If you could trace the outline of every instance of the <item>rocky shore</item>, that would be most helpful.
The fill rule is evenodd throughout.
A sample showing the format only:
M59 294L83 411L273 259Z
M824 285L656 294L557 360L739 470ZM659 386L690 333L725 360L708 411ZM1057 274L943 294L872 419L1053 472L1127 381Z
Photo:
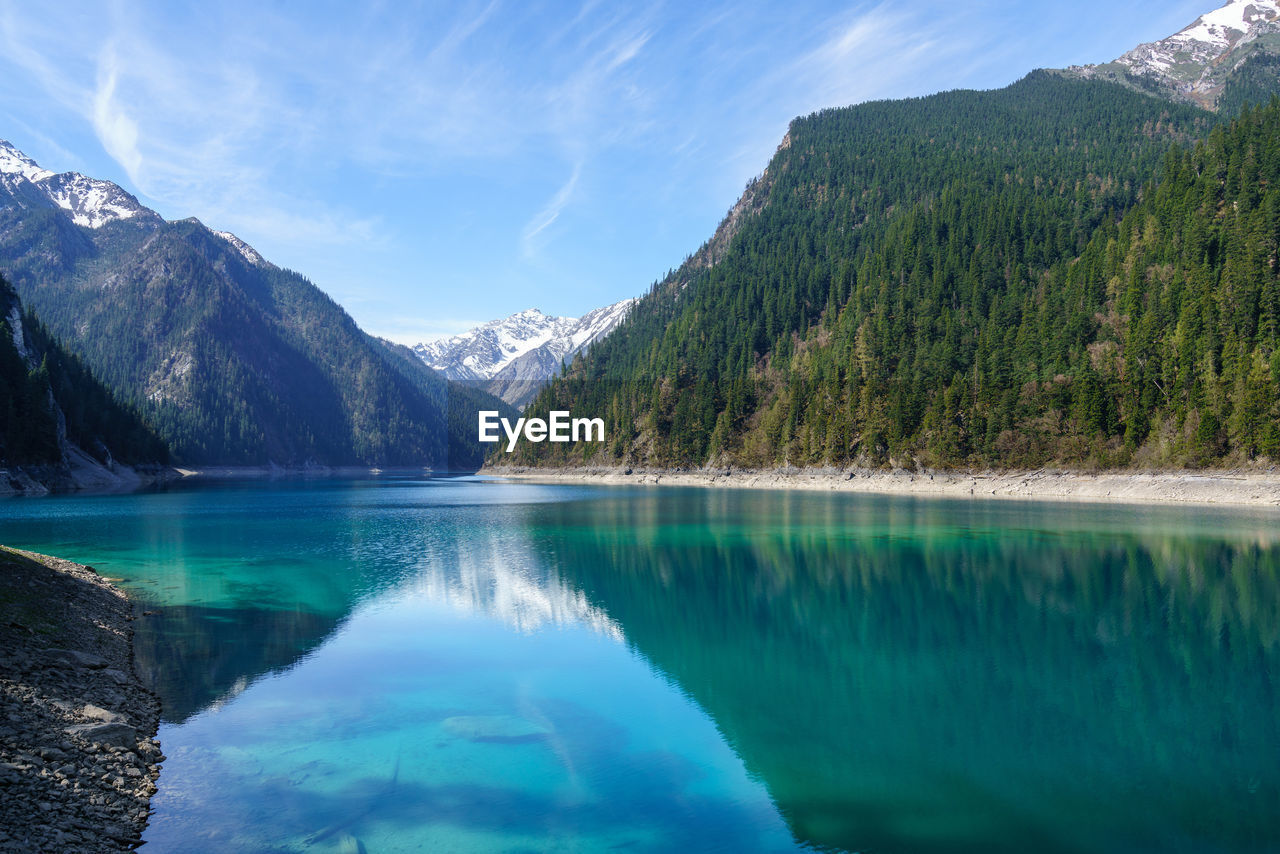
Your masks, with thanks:
M787 469L756 471L721 468L683 471L619 468L581 468L553 469L496 466L483 468L479 474L532 482L693 486L727 488L777 489L986 498L1008 498L1138 503L1178 503L1280 506L1280 471L1114 472L1089 473L1053 470L962 472L849 469Z
M70 492L105 493L130 492L157 484L180 479L182 475L175 469L162 465L127 466L119 463L103 465L72 446L65 451L64 459L61 463L48 465L0 466L0 497L20 495L33 496Z
M140 681L133 667L132 605L126 597L91 568L45 556L0 547L0 852L117 852L135 849L146 825L163 755L155 738L159 717L159 701Z

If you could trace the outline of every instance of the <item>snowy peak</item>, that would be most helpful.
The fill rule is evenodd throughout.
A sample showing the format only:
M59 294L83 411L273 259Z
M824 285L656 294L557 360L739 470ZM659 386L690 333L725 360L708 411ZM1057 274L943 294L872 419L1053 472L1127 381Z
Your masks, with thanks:
M24 206L51 205L67 212L75 224L96 230L111 222L127 219L160 223L162 219L154 211L140 204L136 198L113 182L91 178L75 172L57 173L44 169L35 161L6 141L0 139L0 187L9 190L14 203ZM229 231L210 231L229 244L252 265L260 267L274 267L251 246Z
M158 215L141 205L136 198L112 182L91 178L75 172L56 173L43 169L33 160L6 141L0 140L0 177L10 188L16 182L25 182L51 204L68 212L75 223L95 230L110 222L140 216L158 219Z
M554 374L561 363L610 333L624 318L637 300L627 300L592 311L580 318L549 316L534 307L502 319L491 321L462 334L416 345L413 350L424 363L453 380L476 381L514 405L520 405Z
M33 160L12 146L8 141L0 140L0 173L20 175L30 181L34 182L53 177L55 173L43 169Z
M154 214L139 204L135 198L114 183L90 178L76 173L65 173L51 176L38 183L44 184L51 199L56 205L71 213L73 221L78 225L96 229L110 222L134 217L141 214Z
M232 233L227 231L212 231L215 235L228 243L233 247L252 265L262 267L269 267L273 266L262 257L255 249Z
M1217 47L1221 53L1234 46L1245 36L1259 25L1275 21L1280 15L1280 4L1273 0L1231 0L1227 5L1201 16L1194 23L1165 41L1191 46L1200 43Z
M557 337L563 337L577 319L544 315L539 309L532 308L505 318L488 322L467 332L444 339L417 345L413 350L427 365L456 380L488 380L509 363L532 350L544 346Z
M1177 33L1159 41L1139 45L1110 63L1093 66L1073 67L1068 71L1085 76L1117 79L1136 78L1153 83L1177 97L1210 108L1215 108L1229 78L1248 60L1259 53L1280 53L1280 0L1231 0L1225 5L1205 14ZM1280 91L1280 79L1275 88Z

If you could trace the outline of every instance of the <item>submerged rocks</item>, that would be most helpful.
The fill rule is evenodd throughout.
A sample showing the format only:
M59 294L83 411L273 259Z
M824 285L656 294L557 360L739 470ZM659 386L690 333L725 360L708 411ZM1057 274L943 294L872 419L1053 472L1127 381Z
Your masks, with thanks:
M442 723L442 727L452 735L474 742L513 743L524 743L543 740L552 734L552 730L548 727L515 715L480 715L476 716L458 716L446 718Z
M0 549L0 793L0 852L111 852L132 850L140 842L162 757L155 735L160 705L134 674L130 602L88 567L28 553Z

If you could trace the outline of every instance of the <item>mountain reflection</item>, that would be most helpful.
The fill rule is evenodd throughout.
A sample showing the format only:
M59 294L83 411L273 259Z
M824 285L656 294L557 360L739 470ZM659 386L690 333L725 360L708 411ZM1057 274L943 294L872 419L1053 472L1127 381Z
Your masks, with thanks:
M206 708L229 700L258 678L270 672L286 669L324 642L340 623L338 618L306 611L171 605L139 621L135 633L135 664L141 677L161 699L163 720L179 724Z
M514 504L483 509L449 504L436 493L419 488L401 489L402 503L385 500L389 490L335 489L322 485L299 493L307 500L297 509L272 508L275 516L259 516L235 529L238 536L203 537L200 514L152 521L144 534L162 555L152 576L134 582L148 614L136 623L135 656L139 672L161 699L163 720L176 724L232 698L264 675L286 671L337 633L360 604L409 595L423 596L462 611L495 619L520 632L532 632L545 626L579 624L618 641L623 636L611 619L553 573L532 547L535 536L530 520L534 505ZM229 493L236 502L254 501L282 493L247 491ZM381 500L372 512L361 503L366 494ZM289 525L272 523L286 511L292 517ZM464 484L443 495L471 489Z
M1274 688L1280 659L1280 549L1273 517L1251 523L1220 514L1201 523L1196 511L895 500L749 493L667 492L638 499L542 506L535 517L544 559L619 625L630 643L707 711L752 773L764 782L799 842L822 848L871 851L1271 850L1280 840L1280 709Z

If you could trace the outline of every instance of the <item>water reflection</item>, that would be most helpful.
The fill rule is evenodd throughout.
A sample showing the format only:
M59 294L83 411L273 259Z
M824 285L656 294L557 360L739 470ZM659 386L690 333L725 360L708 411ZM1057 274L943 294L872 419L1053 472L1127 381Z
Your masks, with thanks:
M1280 551L1274 517L1234 520L1222 514L1067 506L949 503L742 493L669 493L647 500L540 507L537 528L556 531L544 544L548 561L620 625L630 643L708 711L751 771L764 781L799 841L842 850L921 851L1272 850L1280 841L1280 710L1275 691L1280 630Z
M140 676L161 699L164 721L178 724L203 710L231 700L263 675L292 667L302 656L321 645L340 623L340 619L303 610L283 610L195 606L174 604L155 610L138 622L135 634L135 661Z
M1113 851L1260 851L1280 849L1280 697L1280 529L1275 514L692 490L542 488L498 483L258 484L160 495L5 504L0 541L98 564L159 612L138 624L138 655L164 699L166 764L147 845L159 851L334 851L354 840L372 850L584 850Z

